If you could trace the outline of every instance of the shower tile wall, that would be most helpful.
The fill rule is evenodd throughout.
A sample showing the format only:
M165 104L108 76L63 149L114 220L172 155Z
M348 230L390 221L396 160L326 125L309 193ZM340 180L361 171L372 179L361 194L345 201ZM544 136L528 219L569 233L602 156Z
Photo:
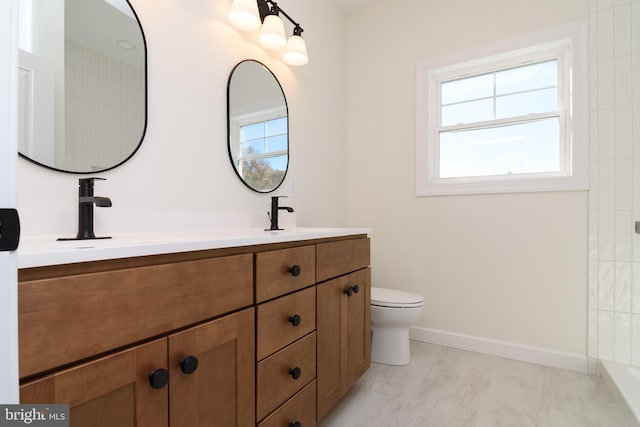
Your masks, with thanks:
M132 151L132 143L122 143L128 141L139 142L142 131L140 127L144 122L144 90L144 71L72 42L66 41L65 46L65 85L66 89L65 110L65 164L77 170L98 170L118 163L128 157Z
M597 358L640 366L640 235L634 233L634 221L640 221L640 0L590 0L590 134L591 156L589 246L588 339L589 370L595 374Z

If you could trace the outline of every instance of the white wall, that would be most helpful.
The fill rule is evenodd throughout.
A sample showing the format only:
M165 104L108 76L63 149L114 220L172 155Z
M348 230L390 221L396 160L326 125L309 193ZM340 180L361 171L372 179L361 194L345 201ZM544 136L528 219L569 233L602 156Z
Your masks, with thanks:
M290 119L290 167L283 186L274 195L289 195L295 180L298 197L287 200L287 205L295 207L299 226L346 226L346 99L345 90L346 50L344 46L346 19L341 8L332 1L286 0L280 5L302 25L310 56L309 65L299 68L289 67L257 46L255 36L237 31L228 24L226 16L232 1L193 0L189 1L151 0L130 0L144 28L148 52L148 128L142 147L130 161L114 170L98 174L109 179L96 185L96 195L109 196L115 208L136 209L240 211L252 212L269 210L269 196L250 191L237 178L228 157L226 135L226 91L228 75L237 62L249 58L260 60L268 66L280 80L289 103ZM74 208L77 204L77 176L47 170L20 159L18 166L18 207L23 208ZM69 218L69 232L75 229L75 218ZM101 209L96 215L109 215Z
M521 33L587 17L589 0L493 0L477 1L455 0L445 2L432 0L381 0L371 6L351 13L348 18L348 79L348 224L373 227L372 247L373 285L409 290L425 295L425 310L419 326L444 331L587 356L587 254L588 192L572 192L430 197L415 197L415 150L416 60Z

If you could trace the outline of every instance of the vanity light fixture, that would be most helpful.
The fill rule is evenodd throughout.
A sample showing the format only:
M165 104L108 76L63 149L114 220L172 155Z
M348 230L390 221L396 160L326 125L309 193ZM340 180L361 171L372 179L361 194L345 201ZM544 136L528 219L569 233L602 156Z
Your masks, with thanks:
M284 23L279 16L279 9L277 5L272 7L271 13L265 16L263 22L258 39L261 46L266 49L271 50L278 50L284 48L287 41L285 36Z
M261 29L258 38L259 44L264 48L270 50L283 50L282 58L285 63L295 66L300 66L308 63L308 56L305 42L301 35L304 29L272 0L233 0L229 17L230 22L234 27L243 31L255 31ZM280 15L284 16L294 27L293 34L287 38L285 34L284 23Z
M259 29L261 25L261 21L258 6L255 0L234 0L232 4L230 13L229 14L229 20L234 27L244 31L255 31Z

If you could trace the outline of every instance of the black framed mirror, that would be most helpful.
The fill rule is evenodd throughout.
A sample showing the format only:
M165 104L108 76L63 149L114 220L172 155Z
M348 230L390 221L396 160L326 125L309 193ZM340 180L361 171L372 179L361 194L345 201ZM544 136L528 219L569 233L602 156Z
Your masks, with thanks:
M230 75L227 87L228 149L231 162L237 175L246 186L255 191L262 193L272 192L282 184L288 170L289 154L289 141L288 108L285 95L279 82L273 73L264 64L254 60L244 60L235 66Z
M24 0L20 9L19 66L19 111L18 148L20 156L46 168L69 173L94 173L113 169L130 159L139 148L145 135L147 122L147 65L146 40L138 17L128 0Z

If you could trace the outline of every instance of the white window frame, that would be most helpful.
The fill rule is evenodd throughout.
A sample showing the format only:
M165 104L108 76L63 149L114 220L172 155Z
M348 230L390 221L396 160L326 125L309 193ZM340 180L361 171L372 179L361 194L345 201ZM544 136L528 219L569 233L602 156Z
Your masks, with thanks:
M416 143L416 196L491 193L582 190L588 189L588 163L589 155L588 132L588 79L587 30L585 21L578 21L493 42L436 57L420 60L417 64ZM523 65L523 61L540 61L546 58L559 60L559 92L566 88L566 98L559 98L560 116L561 143L564 156L560 172L519 174L456 178L439 178L438 171L439 155L438 138L440 110L439 85L444 81L460 78L465 74L475 74Z
M232 144L233 153L232 158L236 165L239 174L242 175L242 161L247 160L254 159L258 160L281 156L287 154L288 150L273 151L271 152L248 156L242 156L240 152L240 143L241 127L253 124L260 122L264 122L280 118L287 117L287 110L279 107L267 109L254 113L236 116L231 120L230 137Z

